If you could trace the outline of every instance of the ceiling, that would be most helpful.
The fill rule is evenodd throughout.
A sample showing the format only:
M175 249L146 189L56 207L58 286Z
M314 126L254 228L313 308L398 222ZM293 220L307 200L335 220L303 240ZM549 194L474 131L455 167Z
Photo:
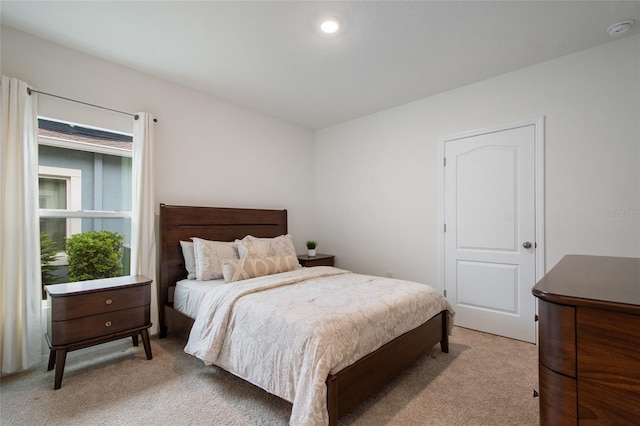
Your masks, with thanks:
M402 104L638 33L640 25L640 1L412 1L337 1L258 1L99 1L1 1L0 6L2 24L75 49L309 128L317 129ZM342 23L341 29L332 36L318 32L319 21L327 16L337 17ZM626 33L613 37L605 31L612 23L633 18L637 23Z

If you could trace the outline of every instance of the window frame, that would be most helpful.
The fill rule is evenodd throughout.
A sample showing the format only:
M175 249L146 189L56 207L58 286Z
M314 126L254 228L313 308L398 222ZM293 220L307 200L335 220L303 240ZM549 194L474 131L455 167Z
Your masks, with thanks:
M82 232L82 219L132 219L132 211L118 210L82 210L82 170L76 169L38 165L38 177L66 180L67 209L39 209L39 219L56 218L62 218L67 220L66 227L66 238ZM113 156L133 158L133 150L75 141L46 135L37 135L38 145L49 146L98 154L104 154ZM62 249L58 254L55 265L68 265L67 253ZM95 127L39 116L39 119L61 122L88 128ZM128 135L130 134L111 130L94 128L116 134Z
M38 135L38 145L42 145L94 153L133 158L133 149L129 150L115 147L109 147L82 142L78 142L44 135ZM39 209L39 218L67 218L71 219L94 218L122 218L129 219L133 216L131 211L99 210L83 210L81 206L81 186L78 190L80 194L80 204L67 210L51 209ZM66 170L77 170L43 166L39 166L39 169L44 168ZM69 123L65 121L56 120L46 117L39 117L39 119ZM116 134L129 135L126 133L110 130L100 129ZM90 128L94 127L72 123L75 125ZM77 183L79 181L72 181L71 184ZM69 193L67 193L67 198L69 201Z

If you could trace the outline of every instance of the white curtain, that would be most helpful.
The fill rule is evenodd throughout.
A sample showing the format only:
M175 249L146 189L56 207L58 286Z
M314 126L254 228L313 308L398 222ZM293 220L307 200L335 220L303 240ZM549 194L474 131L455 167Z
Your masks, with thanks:
M158 332L158 315L156 269L155 214L155 194L154 187L153 150L154 120L153 116L147 113L137 113L138 118L134 122L133 145L133 195L132 218L131 259L131 273L146 276L153 280L151 295L151 319L153 326L150 330L151 335Z
M2 77L1 83L0 162L0 353L2 375L28 368L41 361L43 334L41 322L42 311L38 198L37 98L27 93L27 84L14 78Z

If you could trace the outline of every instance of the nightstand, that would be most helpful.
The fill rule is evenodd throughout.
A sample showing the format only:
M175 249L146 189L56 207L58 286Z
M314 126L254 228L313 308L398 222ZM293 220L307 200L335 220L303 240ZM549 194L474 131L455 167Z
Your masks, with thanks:
M143 276L126 276L45 286L50 304L46 339L51 351L48 366L48 371L56 367L54 389L60 389L66 360L67 352L131 336L134 345L138 346L138 335L141 335L147 359L152 359L148 330L150 326L151 279Z
M315 256L311 257L307 255L298 255L297 257L299 262L303 267L324 266L334 266L335 256L326 254L318 254Z

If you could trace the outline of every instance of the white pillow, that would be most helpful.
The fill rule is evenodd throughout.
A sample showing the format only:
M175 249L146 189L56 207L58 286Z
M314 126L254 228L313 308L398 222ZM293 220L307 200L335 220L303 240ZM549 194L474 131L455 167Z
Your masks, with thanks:
M277 256L271 257L247 259L240 259L224 261L222 265L224 279L226 283L234 282L251 278L264 276L293 270L300 267L296 256Z
M194 248L194 243L189 241L179 241L182 248L183 257L185 262L185 268L188 274L186 279L195 280L196 278L196 266Z
M196 278L199 280L209 280L222 278L222 261L237 259L238 256L235 242L231 242L211 241L193 237L196 269Z
M297 257L291 234L286 234L273 238L257 238L249 235L241 240L236 240L239 257L241 259L258 258L275 257L290 256Z

